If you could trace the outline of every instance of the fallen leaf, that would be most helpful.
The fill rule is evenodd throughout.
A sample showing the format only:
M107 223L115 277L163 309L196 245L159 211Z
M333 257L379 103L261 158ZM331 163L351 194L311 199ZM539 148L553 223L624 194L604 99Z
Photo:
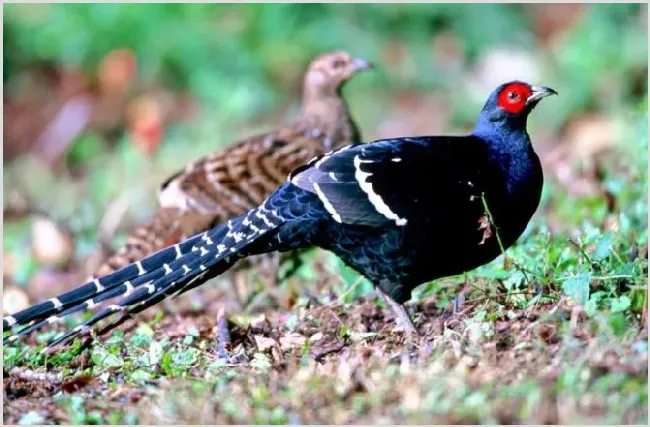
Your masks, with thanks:
M290 333L280 338L280 345L283 350L287 350L292 348L301 347L305 344L307 338L297 333Z
M493 234L491 229L490 222L489 218L487 214L483 214L479 219L478 221L479 225L478 230L483 230L483 233L481 241L480 240L479 245L483 245L492 235Z
M315 342L321 340L324 336L322 332L318 332L314 334L309 338L310 340L310 342Z
M271 338L265 337L261 335L254 335L254 338L257 346L260 351L265 351L270 349L276 345L277 344L275 340Z

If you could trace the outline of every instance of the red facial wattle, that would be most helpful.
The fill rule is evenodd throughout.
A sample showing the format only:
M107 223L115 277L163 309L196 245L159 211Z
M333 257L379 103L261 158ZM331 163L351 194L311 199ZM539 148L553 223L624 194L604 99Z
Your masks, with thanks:
M532 90L528 85L520 83L514 83L505 87L498 95L498 105L506 111L515 114L520 113L525 108L527 99L532 95Z

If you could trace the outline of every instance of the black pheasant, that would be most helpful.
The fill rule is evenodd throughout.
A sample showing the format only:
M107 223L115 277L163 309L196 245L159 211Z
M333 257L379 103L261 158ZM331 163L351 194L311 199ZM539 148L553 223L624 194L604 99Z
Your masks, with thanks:
M29 325L7 339L12 340L77 311L84 310L112 297L123 296L120 301L101 310L86 322L51 343L55 345L87 331L98 321L119 312L133 313L146 309L169 295L182 293L225 271L239 258L274 251L285 251L317 245L331 251L375 283L378 292L386 299L404 330L412 332L416 330L403 305L415 287L430 280L471 270L493 259L517 240L538 206L543 182L542 169L526 130L527 117L541 99L557 92L551 89L516 81L501 85L488 98L471 135L388 139L365 144L349 145L316 158L291 173L288 180L258 207L223 224L60 296L4 318L4 328Z
M287 174L313 157L347 144L360 142L359 130L351 117L341 91L345 83L359 72L371 68L371 63L363 59L353 57L345 51L332 51L320 55L311 62L304 76L301 109L294 121L262 134L252 136L235 143L221 151L210 154L192 163L164 182L159 194L160 208L149 221L137 228L128 236L126 244L112 255L96 271L95 277L108 274L159 250L212 227L257 206L286 179Z

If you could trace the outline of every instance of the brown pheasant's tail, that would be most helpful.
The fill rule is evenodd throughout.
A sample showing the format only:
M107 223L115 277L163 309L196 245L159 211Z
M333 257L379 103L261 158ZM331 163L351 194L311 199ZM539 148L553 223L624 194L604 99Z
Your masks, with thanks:
M184 212L177 208L162 208L144 224L138 227L130 233L125 244L111 255L101 266L94 271L93 278L108 275L164 248L178 243L188 237L210 228L214 218L189 212Z

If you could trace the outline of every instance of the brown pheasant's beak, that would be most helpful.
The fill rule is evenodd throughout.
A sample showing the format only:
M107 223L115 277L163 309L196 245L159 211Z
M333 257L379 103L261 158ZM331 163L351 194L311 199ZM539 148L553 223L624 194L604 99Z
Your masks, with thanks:
M352 68L353 72L361 71L370 69L374 67L374 66L371 62L361 58L353 58L352 63Z
M529 104L540 100L544 98L549 96L559 94L553 89L548 87L538 86L531 86L532 94L527 98L526 103Z

